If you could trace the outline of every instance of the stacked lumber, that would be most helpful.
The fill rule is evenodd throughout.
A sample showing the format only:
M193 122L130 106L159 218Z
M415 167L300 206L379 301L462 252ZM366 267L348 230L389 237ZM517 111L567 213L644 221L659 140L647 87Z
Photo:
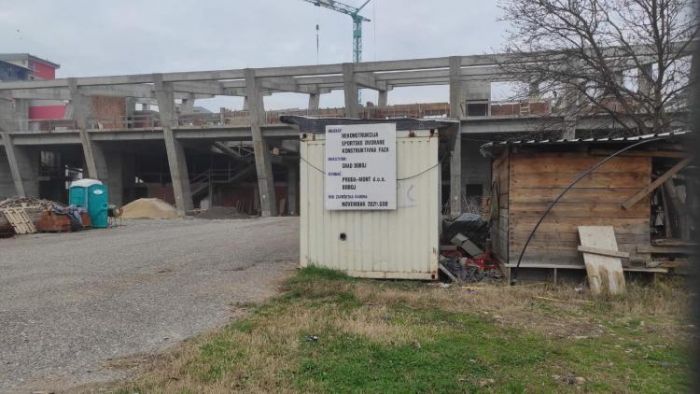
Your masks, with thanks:
M22 209L29 219L31 223L35 226L44 212L51 209L55 202L48 200L30 197L13 197L0 201L0 211L7 209ZM15 235L16 231L12 224L5 215L0 214L0 237L7 237Z

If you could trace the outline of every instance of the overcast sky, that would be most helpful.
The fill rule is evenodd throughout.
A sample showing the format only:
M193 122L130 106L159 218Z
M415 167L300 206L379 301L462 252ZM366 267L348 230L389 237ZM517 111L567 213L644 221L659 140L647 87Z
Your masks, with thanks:
M312 64L317 62L315 25L320 24L320 64L352 61L352 25L350 17L297 0L165 0L135 1L77 0L67 1L34 0L5 2L0 10L0 52L27 52L60 64L57 77L87 76ZM505 25L497 20L501 13L494 0L373 0L362 12L373 21L364 24L364 60L369 61L488 53L502 49ZM389 96L389 104L447 100L447 88L406 88L392 91ZM307 98L296 94L277 94L265 98L266 108L306 107ZM242 99L201 100L198 104L215 110L220 106L241 107ZM342 106L342 91L322 96L321 106ZM363 100L376 100L376 94L363 91ZM362 0L344 0L347 4L360 5Z

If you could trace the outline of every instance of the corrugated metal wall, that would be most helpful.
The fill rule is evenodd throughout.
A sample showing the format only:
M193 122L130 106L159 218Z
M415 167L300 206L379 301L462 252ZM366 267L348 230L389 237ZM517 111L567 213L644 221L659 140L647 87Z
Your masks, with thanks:
M301 143L300 186L301 223L300 250L301 266L316 265L340 270L357 277L411 279L437 279L437 267L439 252L440 189L440 167L438 163L438 136L427 131L414 131L415 136L409 137L407 132L397 132L397 209L392 211L328 211L324 209L324 174L325 150L324 136L311 134ZM341 234L345 234L345 240L341 240Z

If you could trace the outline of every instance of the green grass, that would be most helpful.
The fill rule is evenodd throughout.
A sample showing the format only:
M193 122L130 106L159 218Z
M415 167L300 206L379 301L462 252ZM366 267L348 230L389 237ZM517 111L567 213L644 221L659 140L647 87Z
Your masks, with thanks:
M312 267L301 270L286 283L284 294L257 308L246 318L232 323L218 332L194 341L155 365L137 381L117 385L120 390L146 392L343 392L351 393L462 392L683 392L689 390L688 336L682 308L675 306L684 290L664 285L658 289L632 286L628 296L619 299L591 300L567 288L528 289L524 287L478 286L468 292L456 287L445 289L425 283L355 280L335 271ZM583 377L584 381L575 382L574 377Z

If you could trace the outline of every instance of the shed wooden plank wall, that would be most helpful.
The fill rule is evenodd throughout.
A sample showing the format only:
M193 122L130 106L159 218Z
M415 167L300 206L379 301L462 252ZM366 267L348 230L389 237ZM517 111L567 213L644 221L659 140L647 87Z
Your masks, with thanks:
M492 210L491 225L491 237L494 255L502 262L508 262L508 224L509 212L508 208L509 204L509 159L507 151L494 160L492 164L492 182L491 199L492 209L494 206L498 209Z
M648 196L627 211L619 205L651 182L651 157L618 157L610 161L585 178L566 194L541 225L529 245L522 262L523 266L564 266L569 265L582 266L583 262L577 250L578 240L577 227L581 225L613 225L620 250L630 252L635 250L638 244L650 244L650 202ZM550 202L579 174L601 160L601 156L590 156L585 152L550 152L514 153L509 153L508 199L501 198L501 206L505 206L507 213L509 264L515 264L527 236Z

